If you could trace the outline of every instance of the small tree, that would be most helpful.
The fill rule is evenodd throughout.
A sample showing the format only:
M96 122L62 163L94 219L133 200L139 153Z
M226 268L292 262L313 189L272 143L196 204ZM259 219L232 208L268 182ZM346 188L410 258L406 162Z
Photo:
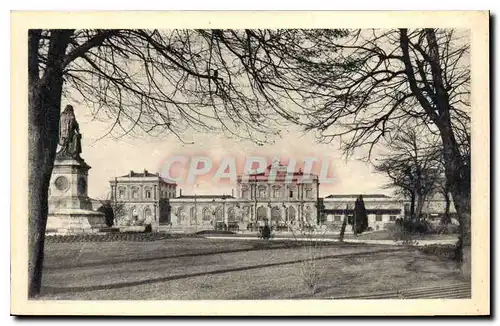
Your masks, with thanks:
M97 210L105 214L105 221L107 226L110 227L114 225L116 224L114 223L126 214L124 204L125 203L116 201L110 200L100 200L102 206Z
M364 203L362 196L363 195L359 195L359 196L356 200L355 204L353 220L354 222L354 233L357 234L364 232L367 229L368 225L368 220Z
M339 241L342 242L344 241L344 236L347 223L347 218L345 215L343 221L341 228L340 234L339 237Z
M261 237L266 240L270 239L271 237L271 230L268 224L266 223L261 232Z

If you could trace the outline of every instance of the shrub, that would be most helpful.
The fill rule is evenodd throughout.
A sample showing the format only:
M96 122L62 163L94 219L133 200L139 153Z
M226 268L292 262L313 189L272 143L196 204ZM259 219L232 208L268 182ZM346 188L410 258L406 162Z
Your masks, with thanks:
M457 260L456 253L456 246L454 245L427 245L419 248L419 250L423 252L423 253L435 255L445 259L446 260Z
M145 227L144 232L146 233L150 233L152 232L152 228L151 224L146 224Z
M459 231L459 227L458 225L450 224L439 224L433 228L432 233L441 234L457 234Z
M339 237L339 241L342 242L343 242L344 238L345 231L347 223L347 218L344 218L341 228L340 234Z
M317 292L317 287L320 280L322 274L320 270L320 266L317 261L315 255L309 255L310 257L306 259L299 264L299 274L301 279L304 284L313 295Z
M267 224L262 228L261 233L261 237L264 239L270 239L271 235L271 230L270 228Z
M418 233L426 233L429 231L430 227L428 222L424 221L408 220L404 220L402 223L403 229L407 232L411 234Z
M391 237L392 238L396 241L405 239L407 235L404 228L402 224L394 223L396 224L388 226L387 231Z

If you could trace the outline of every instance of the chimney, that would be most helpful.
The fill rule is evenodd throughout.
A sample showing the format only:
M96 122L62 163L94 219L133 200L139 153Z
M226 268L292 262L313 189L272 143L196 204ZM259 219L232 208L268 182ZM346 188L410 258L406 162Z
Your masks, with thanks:
M179 195L181 198L182 194L182 189L179 189Z
M234 187L231 192L231 196L234 197Z
M144 169L144 176L147 176L148 172L147 169Z
M134 172L133 170L130 170L129 176L132 177L132 176Z

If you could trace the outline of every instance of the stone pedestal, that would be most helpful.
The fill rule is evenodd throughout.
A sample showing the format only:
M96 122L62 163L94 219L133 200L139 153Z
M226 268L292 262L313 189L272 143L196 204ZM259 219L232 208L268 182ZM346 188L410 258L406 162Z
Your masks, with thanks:
M70 234L80 233L97 232L102 228L106 227L104 214L93 210L91 201L87 194L88 175L88 171L91 167L85 163L83 159L63 158L57 158L55 162L51 178L49 190L49 211L47 225L47 233Z

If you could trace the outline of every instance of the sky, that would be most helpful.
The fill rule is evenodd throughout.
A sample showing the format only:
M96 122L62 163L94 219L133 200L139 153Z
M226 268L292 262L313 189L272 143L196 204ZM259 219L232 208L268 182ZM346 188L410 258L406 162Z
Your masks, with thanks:
M89 109L74 103L65 102L62 106L73 104L82 135L82 156L92 168L89 172L88 193L91 198L105 198L109 193L109 181L114 177L128 174L131 170L142 173L145 169L152 173L158 172L165 176L165 162L171 157L181 155L189 160L192 156L205 156L210 158L213 165L211 171L196 179L194 183L180 181L177 188L182 190L183 194L230 194L235 185L228 179L220 179L220 182L212 182L222 157L234 157L238 173L241 172L245 157L254 156L263 156L270 164L275 156L280 156L282 164L286 164L288 158L293 158L300 162L307 157L316 157L323 162L314 165L313 172L319 173L324 164L327 168L330 183L320 184L320 196L326 196L330 194L356 194L381 193L390 194L391 191L382 187L389 181L382 175L375 173L373 167L366 163L354 158L346 160L336 144L318 144L313 133L305 134L298 130L291 130L275 140L274 144L258 146L248 141L229 139L220 134L194 133L185 136L185 140L194 142L191 144L183 144L174 135L137 137L128 136L117 139L110 136L104 137L112 121L105 122L93 120ZM171 176L182 176L189 168L189 164L176 163L172 165ZM361 151L358 156L363 156Z

